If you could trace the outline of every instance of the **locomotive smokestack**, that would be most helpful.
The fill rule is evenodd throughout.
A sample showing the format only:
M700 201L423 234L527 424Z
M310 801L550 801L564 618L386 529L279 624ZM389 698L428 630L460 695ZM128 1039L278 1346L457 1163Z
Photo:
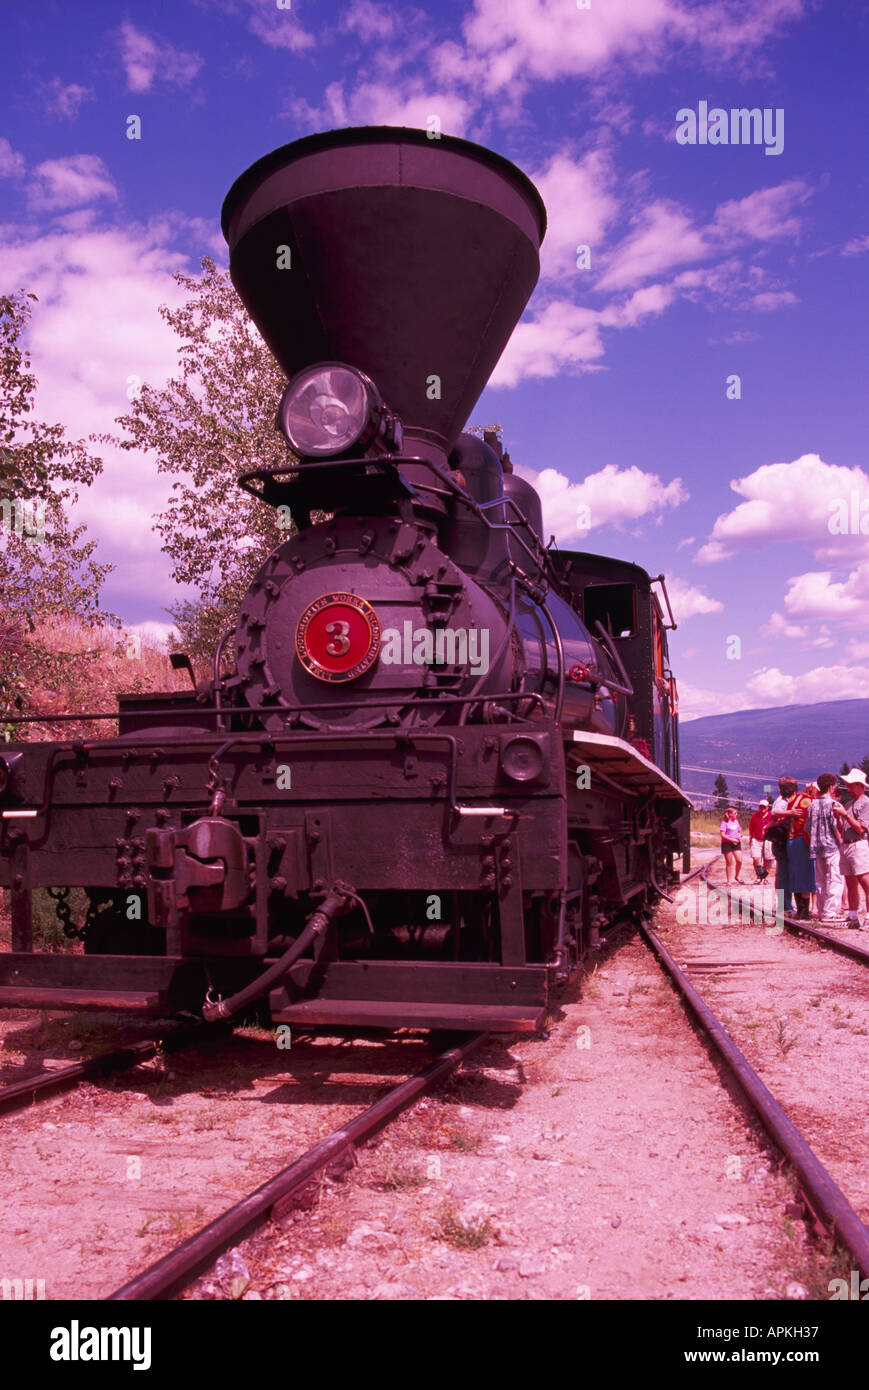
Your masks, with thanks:
M231 278L254 321L288 377L318 362L341 362L365 372L405 426L405 453L441 456L448 454L520 317L537 280L546 213L535 187L513 164L482 147L450 136L430 140L424 130L366 127L318 134L286 145L258 161L235 181L223 205L222 228L230 248Z

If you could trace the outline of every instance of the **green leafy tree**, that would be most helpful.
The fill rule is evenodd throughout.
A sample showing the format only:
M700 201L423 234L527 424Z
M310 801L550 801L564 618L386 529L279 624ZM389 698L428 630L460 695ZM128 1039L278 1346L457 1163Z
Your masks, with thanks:
M717 798L715 804L717 811L723 812L727 809L729 802L728 784L723 774L719 773L716 778L714 784L714 792Z
M42 421L35 414L36 379L24 338L37 296L22 290L13 295L0 295L0 614L0 738L27 737L7 721L10 713L30 713L38 690L60 683L76 659L76 654L45 645L39 629L53 618L77 618L88 624L117 624L117 619L99 609L100 585L113 566L97 564L93 557L96 541L86 539L86 527L71 525L67 512L82 486L90 486L103 467L100 459L91 454L85 442L69 440L62 424Z
M267 555L293 532L287 517L238 488L237 477L256 468L285 466L295 460L274 424L278 402L287 380L252 323L227 274L205 257L198 276L174 275L189 297L179 308L160 307L160 314L179 338L177 373L162 387L144 385L127 414L116 419L124 434L116 441L123 449L153 452L159 470L174 478L168 508L154 519L176 581L197 588L199 597L180 601L170 609L184 646L193 656L210 657L221 633L234 624L247 585Z

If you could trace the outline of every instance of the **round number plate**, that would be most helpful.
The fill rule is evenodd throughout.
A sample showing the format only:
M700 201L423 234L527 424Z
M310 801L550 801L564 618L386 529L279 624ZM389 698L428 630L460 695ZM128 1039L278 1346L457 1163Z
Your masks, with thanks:
M381 637L381 625L373 606L354 593L338 592L323 595L308 606L300 617L295 634L296 653L303 666L313 677L328 682L346 682L356 679L372 666L378 654Z

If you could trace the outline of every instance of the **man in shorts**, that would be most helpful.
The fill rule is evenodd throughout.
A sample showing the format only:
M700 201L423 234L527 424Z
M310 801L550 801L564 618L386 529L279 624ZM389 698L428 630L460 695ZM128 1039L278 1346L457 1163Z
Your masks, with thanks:
M838 816L843 841L840 858L848 895L848 926L853 929L859 929L860 890L862 886L869 902L869 797L866 792L867 774L860 769L854 768L839 779L851 791L852 799L847 808L834 802L834 810Z
M772 843L764 838L765 832L770 823L770 802L765 799L760 801L758 809L750 818L749 828L750 851L756 875L756 882L762 882L767 878L770 866L774 861Z

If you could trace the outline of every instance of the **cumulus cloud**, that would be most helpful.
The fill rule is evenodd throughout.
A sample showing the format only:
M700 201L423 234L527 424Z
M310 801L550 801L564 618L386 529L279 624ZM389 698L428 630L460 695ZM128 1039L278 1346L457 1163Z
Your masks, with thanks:
M760 630L763 636L782 637L799 642L804 647L826 648L835 645L828 626L822 623L819 627L790 622L786 616L775 610Z
M328 85L321 106L314 106L302 98L290 98L284 112L314 129L326 126L363 125L390 125L425 129L430 115L438 115L443 133L460 136L466 133L473 111L472 102L457 94L418 78L399 84L388 82L368 81L348 92L343 83L337 81Z
M588 245L595 257L606 233L621 209L621 199L618 193L618 176L611 157L604 148L597 148L576 159L564 150L554 154L546 165L532 173L532 179L542 196L547 210L548 224L541 257L541 275L543 279L569 274L581 277L587 273L577 269L577 246Z
M858 565L844 580L835 579L832 571L810 571L789 579L784 601L788 614L809 619L828 619L838 621L846 625L869 625L869 561Z
M635 326L645 318L659 316L672 300L676 292L671 286L646 286L624 299L612 303L602 310L577 305L565 299L554 299L532 318L519 323L493 373L489 385L494 388L510 387L527 378L555 376L564 368L591 371L605 352L601 328L621 329Z
M869 666L836 664L817 667L798 675L787 674L776 667L764 667L757 670L747 682L745 690L745 707L765 707L806 703L811 704L836 699L865 698L869 676Z
M563 473L551 468L538 472L525 468L516 468L517 473L535 487L540 494L546 535L555 534L559 541L586 536L590 530L609 524L620 527L627 522L677 506L689 497L679 477L666 484L658 476L634 466L624 469L607 464L602 470L588 475L581 483L572 483Z
M699 587L691 585L677 576L668 575L666 582L676 624L682 624L694 616L722 612L725 607L722 602L712 597Z
M753 0L749 3L686 5L679 0L612 0L582 11L562 0L477 0L463 27L465 43L462 55L469 78L483 82L491 94L512 86L597 74L613 65L645 74L659 69L677 48L698 50L712 59L736 57L755 50L803 10L802 0Z
M791 461L764 465L748 475L731 481L731 489L746 500L716 519L710 536L695 557L700 563L712 563L728 558L738 550L763 548L778 542L803 541L812 546L819 557L841 559L844 554L866 549L867 535L851 529L836 531L837 518L844 515L844 523L850 528L852 495L869 501L869 476L861 468L827 464L818 454L810 453Z
M59 77L55 77L48 83L42 86L41 91L44 101L46 114L71 122L77 118L81 104L94 98L94 93L91 88L75 83L64 84Z
M742 689L728 692L717 691L682 680L678 681L681 720L686 721L700 717L749 709L818 703L836 699L865 698L869 676L869 665L830 664L815 667L806 672L794 675L784 672L776 666L762 667L755 670Z
M156 79L180 86L189 86L203 65L203 58L197 53L183 50L162 39L145 32L126 20L118 32L117 40L129 90L138 93L149 92Z
M97 155L80 154L45 161L34 168L27 194L30 207L37 211L49 211L76 207L103 199L116 200L118 195L116 187L101 159Z
M19 152L14 150L8 139L0 136L0 177L20 177L25 171L25 163L24 156Z
M46 234L26 238L0 226L0 256L10 282L36 292L38 299L27 335L38 384L37 408L44 419L63 421L71 437L85 437L93 432L114 432L114 418L129 409L128 391L139 381L160 384L176 369L176 338L157 313L159 303L179 304L185 296L170 276L173 270L187 268L186 258L170 249L172 226L166 219L147 227L58 226ZM119 568L109 581L105 600L110 607L125 595L139 599L146 592L158 606L174 600L182 591L169 579L159 540L151 531L153 513L165 507L170 486L150 458L98 444L94 449L104 460L104 473L82 495L75 514L99 541L99 559L114 561Z

